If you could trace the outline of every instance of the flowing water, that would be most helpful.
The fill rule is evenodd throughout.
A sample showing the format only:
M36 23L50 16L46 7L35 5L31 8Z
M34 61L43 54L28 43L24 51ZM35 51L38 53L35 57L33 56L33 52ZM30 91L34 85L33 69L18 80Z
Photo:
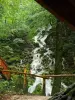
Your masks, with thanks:
M50 56L53 52L50 50L48 49L50 48L47 48L45 41L48 35L48 33L52 27L51 26L50 24L47 29L43 28L44 29L40 29L40 30L36 36L34 38L34 42L38 44L39 46L34 49L32 53L33 53L33 60L31 64L31 74L41 75L42 74L46 72L44 69L44 67L42 63L43 57L46 56L50 62L49 65L50 68L54 67L52 65L54 61L54 65L55 63L55 59L50 58ZM38 84L41 84L42 87L43 79L38 77L37 77L36 76L35 81L32 86L29 87L28 91L29 93L33 93L35 90ZM51 82L52 84L51 77L50 79L46 79L45 83L46 81L46 85L45 89L46 91L45 92L46 96L51 95L52 87ZM43 53L43 55L42 57L40 52L38 52L42 49L43 49L47 52ZM66 88L66 85L63 83L61 83L62 86Z
M41 29L38 33L34 38L34 42L39 44L39 47L38 47L33 50L33 62L31 64L31 74L35 74L40 75L44 73L46 71L43 70L44 66L42 64L42 60L43 58L39 52L41 49L45 49L47 51L42 55L46 55L47 56L53 52L48 49L50 48L46 48L46 46L45 39L46 39L48 35L47 31L49 31L51 29L51 25L50 24L47 30L45 33L45 28ZM38 77L36 77L35 81L31 87L29 87L28 92L31 93L35 90L37 85L40 84L42 85L43 81L43 79ZM46 88L45 86L46 90L46 96L51 95L52 86L51 85L51 79L46 79ZM53 60L49 57L49 58L51 61ZM51 65L51 62L50 63Z

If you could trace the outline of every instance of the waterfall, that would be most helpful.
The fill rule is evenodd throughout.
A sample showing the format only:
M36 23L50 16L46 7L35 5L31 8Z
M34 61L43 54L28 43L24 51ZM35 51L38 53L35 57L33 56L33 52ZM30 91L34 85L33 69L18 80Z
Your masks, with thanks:
M43 70L44 67L42 63L43 56L42 58L41 53L38 52L42 49L45 49L47 51L42 55L48 56L48 55L53 53L51 52L53 51L49 50L50 49L46 47L46 45L45 41L48 35L48 30L49 32L51 28L52 28L50 24L47 29L43 28L44 29L40 29L40 30L36 36L34 38L34 42L39 44L39 47L35 48L33 51L33 60L31 64L31 74L41 75L42 74L46 71ZM31 93L35 90L37 85L41 83L42 84L43 83L43 79L38 77L36 77L35 81L32 86L29 87L28 92ZM45 86L46 90L46 94L45 92L46 96L51 95L52 87L51 83L51 79L46 79L46 88ZM49 55L49 58L52 62L52 60ZM51 66L51 61L50 64Z
M40 29L40 31L38 33L34 38L34 42L38 44L40 46L36 48L32 51L33 55L33 60L31 64L31 74L41 75L42 74L47 72L44 70L44 67L42 63L43 58L45 55L50 62L49 63L49 68L52 69L53 69L53 62L55 65L55 59L54 59L49 56L53 53L50 49L49 51L49 48L47 48L45 41L48 35L48 33L52 27L51 26L50 24L47 29L44 28ZM28 91L29 93L33 93L36 88L37 85L40 84L42 85L43 83L43 79L38 77L37 78L36 76L35 81L32 86L29 87ZM51 95L52 87L51 82L52 84L51 77L50 79L46 79L45 83L46 82L45 90L47 90L45 92L46 96ZM42 57L40 52L38 52L42 49L43 49L47 52L43 53L43 55ZM67 88L67 86L63 83L60 84L65 88Z

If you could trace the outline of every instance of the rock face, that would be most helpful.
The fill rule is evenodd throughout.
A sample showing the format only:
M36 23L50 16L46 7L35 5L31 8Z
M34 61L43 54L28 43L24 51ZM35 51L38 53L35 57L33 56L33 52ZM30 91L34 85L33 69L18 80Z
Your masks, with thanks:
M66 91L64 92L60 92L55 94L52 98L48 99L49 100L75 100L75 83L71 85L70 85Z

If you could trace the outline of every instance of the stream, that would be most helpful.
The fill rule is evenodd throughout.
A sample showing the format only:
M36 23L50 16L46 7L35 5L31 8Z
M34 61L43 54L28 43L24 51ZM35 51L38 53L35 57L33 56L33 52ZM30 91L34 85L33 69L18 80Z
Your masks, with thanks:
M48 34L49 33L45 32L45 28L42 29L40 29L40 31L38 33L34 38L34 42L38 44L39 46L40 47L36 47L33 51L33 60L31 64L31 74L41 75L42 74L46 71L43 70L44 66L42 64L42 60L43 58L39 52L41 49L45 49L47 51L43 54L47 56L53 53L52 52L52 51L48 49L50 48L46 48L46 44L45 41L48 35ZM42 84L41 85L42 88L43 79L38 77L36 77L35 81L32 86L29 87L28 91L29 93L33 93L33 90L34 92L38 84ZM45 89L46 87L46 93L45 91L46 96L51 95L52 87L51 83L51 79L46 79L46 85ZM47 30L48 31L52 28L50 24ZM51 62L50 63L51 65Z
M46 70L44 70L45 65L44 67L42 63L43 57L47 57L47 58L50 62L49 61L49 66L52 70L53 64L53 62L55 66L55 59L53 59L49 56L52 55L53 52L50 50L49 49L46 45L45 41L47 37L48 36L50 31L52 27L49 23L49 25L47 29L45 28L43 28L39 30L37 35L33 38L35 43L37 43L39 46L35 48L32 52L33 58L33 60L31 64L31 74L42 75L44 73L46 73ZM29 93L33 93L35 90L37 86L37 85L41 84L41 88L43 88L43 79L38 77L35 78L35 83L34 81L33 85L30 86L28 90ZM52 87L52 79L50 78L48 79L46 79L45 83L46 81L45 91L46 89L45 93L46 97L47 96L51 95ZM45 50L45 54L44 52L42 57L41 54L39 51L41 51L43 49ZM60 84L65 88L67 88L67 86L63 83Z

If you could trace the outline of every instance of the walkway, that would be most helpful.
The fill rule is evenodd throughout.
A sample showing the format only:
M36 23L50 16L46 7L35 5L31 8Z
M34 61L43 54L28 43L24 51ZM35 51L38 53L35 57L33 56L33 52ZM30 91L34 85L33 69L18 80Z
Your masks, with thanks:
M0 99L1 100L47 100L51 97L43 96L33 96L21 95L12 95L10 96L6 95Z

